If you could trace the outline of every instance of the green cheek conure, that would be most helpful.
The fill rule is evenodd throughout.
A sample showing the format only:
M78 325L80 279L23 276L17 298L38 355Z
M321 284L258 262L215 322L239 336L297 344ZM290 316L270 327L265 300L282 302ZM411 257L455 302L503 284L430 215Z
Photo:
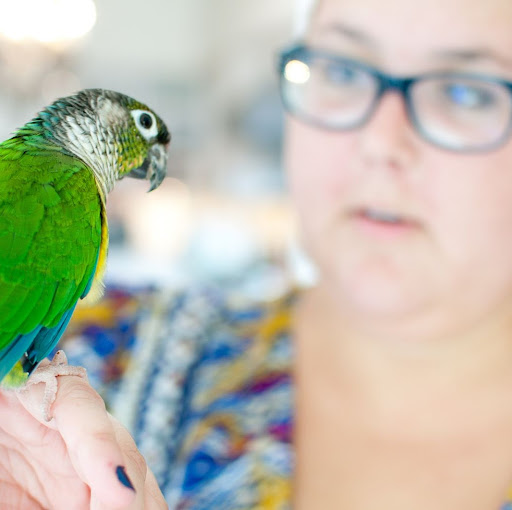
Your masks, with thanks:
M116 181L126 176L149 179L152 190L159 186L165 176L170 135L163 121L145 105L120 93L98 89L89 89L54 102L0 145L0 380L4 386L20 386L56 345L70 319L78 300L89 294L101 293L101 281L105 266L108 238L105 202Z

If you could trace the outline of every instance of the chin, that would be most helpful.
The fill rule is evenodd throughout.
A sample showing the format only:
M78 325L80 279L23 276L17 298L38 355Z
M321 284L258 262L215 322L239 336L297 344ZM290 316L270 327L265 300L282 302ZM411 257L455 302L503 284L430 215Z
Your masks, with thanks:
M373 267L367 265L361 268L337 268L326 273L322 283L339 302L341 313L345 311L352 316L361 316L364 320L391 319L399 319L409 314L422 305L421 295L425 285L425 281L420 285L421 279L407 273L401 268L385 267L381 266Z

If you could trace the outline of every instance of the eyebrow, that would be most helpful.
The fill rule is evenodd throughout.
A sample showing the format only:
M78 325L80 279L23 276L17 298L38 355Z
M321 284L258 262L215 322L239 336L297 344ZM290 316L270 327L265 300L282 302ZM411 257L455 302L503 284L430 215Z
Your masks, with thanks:
M432 58L439 59L449 62L467 64L484 61L493 62L512 70L512 59L504 55L487 48L456 48L452 49L443 49L432 51ZM378 48L378 43L374 39L363 31L344 23L333 23L324 28L327 31L334 32L356 43L373 48Z
M376 46L376 42L369 36L362 31L356 28L346 24L342 23L335 23L327 26L325 30L337 33L355 42L369 46Z
M489 49L483 48L476 48L472 49L464 49L442 50L436 51L433 53L434 57L450 61L454 61L462 63L471 63L481 61L487 61L494 62L512 69L512 59L508 58L504 55L498 53Z

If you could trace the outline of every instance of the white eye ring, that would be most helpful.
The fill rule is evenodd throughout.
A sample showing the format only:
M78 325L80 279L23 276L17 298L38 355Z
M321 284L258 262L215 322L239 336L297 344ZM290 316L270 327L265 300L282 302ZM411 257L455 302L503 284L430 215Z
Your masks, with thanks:
M143 137L147 140L155 138L158 134L158 128L155 116L152 112L145 110L132 110L131 114L134 119L136 126Z

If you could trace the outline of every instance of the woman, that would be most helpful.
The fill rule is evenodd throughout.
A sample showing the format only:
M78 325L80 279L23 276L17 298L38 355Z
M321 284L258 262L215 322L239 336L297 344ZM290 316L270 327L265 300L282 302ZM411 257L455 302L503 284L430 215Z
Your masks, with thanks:
M189 456L168 470L183 473L174 493L178 508L285 508L293 500L294 509L506 509L512 480L512 178L511 164L512 72L512 5L506 0L434 0L426 3L407 0L318 0L303 42L285 52L281 63L283 98L288 111L285 156L290 186L302 227L304 244L319 268L318 285L283 301L264 313L264 333L240 325L230 351L209 347L227 335L209 335L200 360L189 361L186 383L202 389L188 396L188 414L180 410L181 450ZM1 394L2 500L18 508L80 508L106 508L165 508L155 481L126 431L105 413L102 399L81 379L62 377L51 423L44 423L39 411L40 387L21 395ZM291 403L291 384L276 376L294 370L293 449L296 455L292 497L284 475L262 470L262 466L285 470L291 458L287 434L277 427L264 437L247 430L235 441L222 439L244 416L234 416L232 403L246 396L253 403L244 410L261 417L268 432L269 418L288 414L277 391L258 414L258 395L267 390L270 372ZM221 466L205 449L227 443L230 462ZM222 480L232 483L232 494L214 502L204 494L223 494ZM293 368L287 367L282 355L293 337ZM209 327L234 315L203 316ZM231 365L211 363L215 356L231 360ZM251 480L257 480L259 499L256 503ZM208 396L211 384L218 394ZM230 378L221 375L231 367Z

